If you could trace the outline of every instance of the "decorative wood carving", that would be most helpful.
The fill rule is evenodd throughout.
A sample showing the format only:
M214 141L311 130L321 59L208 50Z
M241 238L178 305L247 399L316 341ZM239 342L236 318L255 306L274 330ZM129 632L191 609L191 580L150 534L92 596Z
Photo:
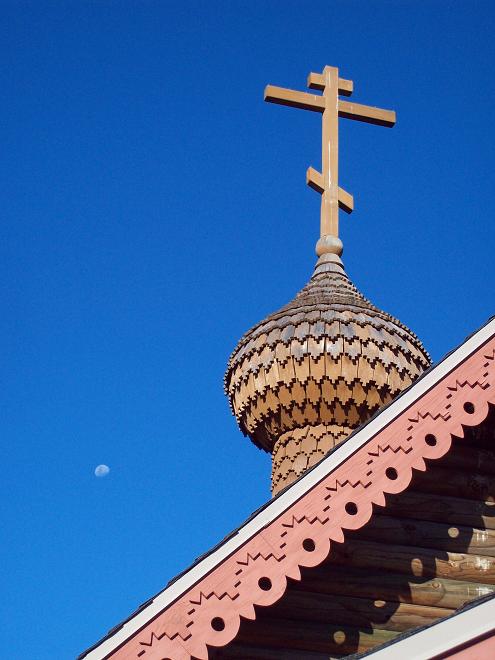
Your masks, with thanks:
M256 618L255 606L270 606L284 594L288 578L300 580L300 567L311 567L319 564L331 553L333 542L343 542L345 530L361 529L371 517L374 505L385 506L385 493L400 493L408 487L414 470L425 471L427 459L437 459L448 453L453 436L464 437L463 426L477 426L488 416L489 404L495 404L495 338L492 338L370 440L277 518L258 533L109 657L121 660L188 660L192 657L204 660L208 658L208 646L224 646L234 639L239 629L240 617Z

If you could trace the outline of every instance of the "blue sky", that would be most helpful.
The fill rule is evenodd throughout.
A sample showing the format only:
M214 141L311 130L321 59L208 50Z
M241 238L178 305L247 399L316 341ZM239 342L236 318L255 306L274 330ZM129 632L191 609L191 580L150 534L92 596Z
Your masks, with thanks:
M319 196L305 186L305 168L320 165L320 118L315 114L262 103L266 83L304 89L307 74L329 64L341 67L341 76L355 80L355 101L397 110L398 122L393 130L341 120L340 184L354 194L356 211L341 220L345 267L355 283L373 302L412 327L437 361L494 313L494 113L495 12L493 2L399 1L143 2L19 2L1 2L1 187L0 294L2 478L0 482L2 537L0 560L4 609L0 655L12 659L68 659L85 649L238 524L269 497L269 459L238 432L221 388L227 357L244 330L291 299L311 275L319 222ZM109 475L96 479L93 469L102 462L111 467Z

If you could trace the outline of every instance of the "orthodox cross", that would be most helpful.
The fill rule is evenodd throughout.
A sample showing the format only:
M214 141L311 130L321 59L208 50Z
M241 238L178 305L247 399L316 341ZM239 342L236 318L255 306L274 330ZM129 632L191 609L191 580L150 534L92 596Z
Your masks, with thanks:
M265 89L264 100L270 102L322 113L322 173L309 166L306 177L307 184L322 195L321 210L321 224L320 241L341 245L338 235L338 217L339 207L350 214L354 207L353 196L338 186L338 118L342 117L392 128L396 120L396 112L340 100L339 95L349 97L353 91L353 81L340 78L338 68L326 66L322 74L310 73L307 84L309 88L323 91L322 95L307 93L269 85ZM338 249L321 250L341 254L342 248Z

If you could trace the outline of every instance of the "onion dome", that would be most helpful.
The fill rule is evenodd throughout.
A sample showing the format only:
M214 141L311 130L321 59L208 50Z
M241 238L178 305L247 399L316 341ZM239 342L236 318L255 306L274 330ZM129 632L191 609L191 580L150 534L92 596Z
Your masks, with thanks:
M349 279L338 254L321 254L309 283L296 295L295 299L256 325L244 335L231 355L225 377L225 390L241 431L260 448L272 453L272 491L274 495L320 460L329 451L415 380L431 362L420 340L402 323L374 306L359 292Z
M340 77L338 67L325 66L322 73L310 73L307 87L323 92L318 95L268 85L265 90L265 101L317 112L322 114L322 150L321 173L309 166L306 176L306 183L321 195L320 236L315 248L319 258L311 280L290 303L255 326L243 336L230 358L225 378L225 390L240 428L259 447L272 453L272 490L274 494L293 481L403 390L430 364L429 357L418 338L404 325L369 302L349 280L340 258L343 248L339 235L339 208L351 214L354 207L354 197L338 185L338 126L340 117L392 128L396 120L395 111L346 102L338 97L353 94L353 82Z

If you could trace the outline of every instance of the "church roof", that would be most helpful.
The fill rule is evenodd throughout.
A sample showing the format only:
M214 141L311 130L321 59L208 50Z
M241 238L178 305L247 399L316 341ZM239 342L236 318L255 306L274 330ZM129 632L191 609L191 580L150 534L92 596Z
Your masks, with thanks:
M453 436L464 437L464 427L477 426L487 417L490 404L495 404L495 317L439 363L427 371L407 389L306 473L258 511L239 528L154 597L141 606L130 618L112 630L107 636L81 656L89 660L104 659L208 659L208 647L221 647L230 643L238 632L241 618L256 619L255 605L269 606L281 598L287 587L287 578L300 579L300 567L315 567L324 561L336 543L346 545L345 530L357 530L369 522L376 506L386 507L385 493L400 493L408 488L414 471L425 471L450 450Z

